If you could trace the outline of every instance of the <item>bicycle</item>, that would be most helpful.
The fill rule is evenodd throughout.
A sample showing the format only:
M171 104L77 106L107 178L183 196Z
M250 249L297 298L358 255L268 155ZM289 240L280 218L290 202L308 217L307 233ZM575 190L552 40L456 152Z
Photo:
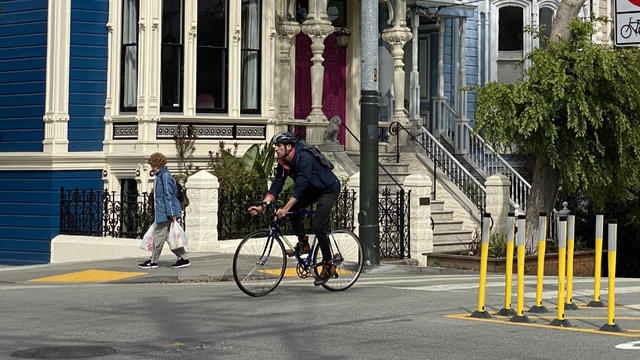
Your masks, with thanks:
M622 26L620 30L621 36L625 39L629 38L632 34L633 33L634 33L639 36L640 32L640 19L639 19L634 22L632 18L629 18L629 23L625 25Z
M245 294L256 297L267 295L277 287L285 275L293 275L293 268L287 268L287 257L285 253L284 241L297 261L295 268L295 274L301 278L311 277L312 272L317 277L322 259L318 259L320 250L315 237L310 244L309 254L305 256L293 247L281 230L277 222L278 218L274 213L268 229L258 230L248 235L241 241L236 250L233 259L233 274L236 284ZM333 263L336 268L336 274L321 286L330 291L343 291L351 287L361 274L363 267L363 251L358 237L351 231L347 229L330 229L328 233ZM251 202L252 206L267 205L266 210L272 211L283 206L280 202ZM295 211L286 214L313 215L315 211Z

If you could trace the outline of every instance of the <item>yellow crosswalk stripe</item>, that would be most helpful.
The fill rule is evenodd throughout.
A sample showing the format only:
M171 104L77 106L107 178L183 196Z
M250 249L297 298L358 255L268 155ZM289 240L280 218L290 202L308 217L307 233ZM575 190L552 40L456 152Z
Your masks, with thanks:
M28 280L31 282L104 282L120 280L143 275L148 274L144 272L124 272L100 270L86 270L84 271L76 272Z

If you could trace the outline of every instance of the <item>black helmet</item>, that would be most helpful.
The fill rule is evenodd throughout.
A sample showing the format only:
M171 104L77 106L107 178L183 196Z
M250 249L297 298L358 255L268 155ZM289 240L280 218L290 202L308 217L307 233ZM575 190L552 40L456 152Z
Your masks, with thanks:
M296 136L290 132L278 132L273 136L272 141L275 144L295 144L296 142Z

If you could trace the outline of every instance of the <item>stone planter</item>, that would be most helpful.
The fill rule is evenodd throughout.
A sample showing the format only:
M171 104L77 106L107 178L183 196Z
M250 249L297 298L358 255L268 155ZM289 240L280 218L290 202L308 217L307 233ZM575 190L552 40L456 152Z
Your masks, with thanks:
M472 256L443 253L424 253L427 257L427 266L467 270L472 270L479 271L480 263L480 256ZM574 268L573 272L574 276L585 276L589 277L594 275L595 251L579 251L574 253L573 264ZM558 253L552 254L545 254L544 275L557 275L558 271ZM494 273L504 273L506 266L506 258L488 258L487 271ZM525 274L530 275L537 275L537 255L530 255L525 257ZM517 273L517 261L514 253L513 264L513 272Z

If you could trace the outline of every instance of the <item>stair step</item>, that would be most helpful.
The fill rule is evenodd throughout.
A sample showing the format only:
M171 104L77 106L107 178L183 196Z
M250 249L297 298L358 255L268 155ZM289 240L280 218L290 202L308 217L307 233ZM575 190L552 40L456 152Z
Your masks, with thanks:
M465 243L471 241L473 235L473 231L469 230L447 230L445 231L434 231L433 235L434 241L434 245L442 243Z
M463 221L449 220L451 221L435 221L434 219L434 232L455 231L462 231Z
M459 252L468 249L469 242L456 242L454 243L445 242L438 244L434 244L433 252L441 253L454 252Z
M448 211L445 210L441 211L432 211L431 214L431 218L433 218L434 222L449 221L453 221L453 211Z
M437 211L444 211L444 204L445 202L441 200L433 200L435 201L431 201L431 210L432 212Z

